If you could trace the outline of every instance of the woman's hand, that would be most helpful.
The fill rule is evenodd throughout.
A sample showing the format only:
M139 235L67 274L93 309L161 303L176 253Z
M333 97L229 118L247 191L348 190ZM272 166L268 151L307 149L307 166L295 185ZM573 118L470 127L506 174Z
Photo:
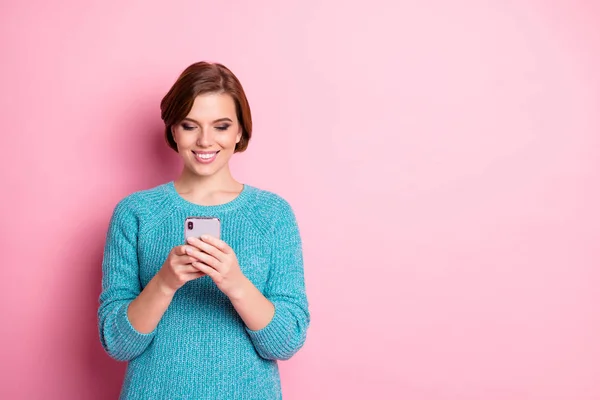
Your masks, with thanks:
M239 266L236 254L231 247L221 240L205 234L201 239L193 238L188 238L188 242L191 246L186 247L187 255L195 259L191 265L198 271L209 276L221 291L232 300L242 297L250 282L244 275Z
M166 293L172 295L187 282L201 277L207 275L193 266L192 263L199 260L189 255L188 247L190 250L192 246L185 245L175 247L172 249L162 267L156 275L159 281L161 289Z

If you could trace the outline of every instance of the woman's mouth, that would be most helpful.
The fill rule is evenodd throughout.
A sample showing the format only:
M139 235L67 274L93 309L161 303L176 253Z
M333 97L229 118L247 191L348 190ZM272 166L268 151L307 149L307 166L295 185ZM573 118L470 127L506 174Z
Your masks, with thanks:
M208 152L202 151L191 151L194 155L196 160L201 163L206 164L210 163L215 160L216 157L219 152L219 151Z

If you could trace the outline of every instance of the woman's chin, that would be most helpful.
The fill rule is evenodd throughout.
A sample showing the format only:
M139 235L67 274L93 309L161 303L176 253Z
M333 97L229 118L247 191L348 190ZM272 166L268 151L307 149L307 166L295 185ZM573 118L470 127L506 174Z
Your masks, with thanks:
M189 165L185 165L185 169L186 169L188 174L194 176L204 177L208 177L213 175L219 171L219 168L216 168L216 165L212 164L208 165L195 165L191 166Z

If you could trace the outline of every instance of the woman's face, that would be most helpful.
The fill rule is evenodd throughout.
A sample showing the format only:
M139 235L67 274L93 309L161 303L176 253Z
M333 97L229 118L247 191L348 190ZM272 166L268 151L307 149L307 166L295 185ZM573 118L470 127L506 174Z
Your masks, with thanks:
M178 124L172 126L172 131L179 153L183 160L185 168L191 173L201 176L211 176L228 166L228 162L242 136L242 130L237 118L234 100L230 95L223 93L202 94L196 98L188 115Z

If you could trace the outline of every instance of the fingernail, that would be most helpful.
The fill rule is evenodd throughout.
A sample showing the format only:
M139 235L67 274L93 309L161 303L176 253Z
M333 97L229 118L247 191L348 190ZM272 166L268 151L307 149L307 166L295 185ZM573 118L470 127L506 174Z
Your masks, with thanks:
M203 235L202 234L201 239L207 241L205 240L209 240L209 236L207 235Z

